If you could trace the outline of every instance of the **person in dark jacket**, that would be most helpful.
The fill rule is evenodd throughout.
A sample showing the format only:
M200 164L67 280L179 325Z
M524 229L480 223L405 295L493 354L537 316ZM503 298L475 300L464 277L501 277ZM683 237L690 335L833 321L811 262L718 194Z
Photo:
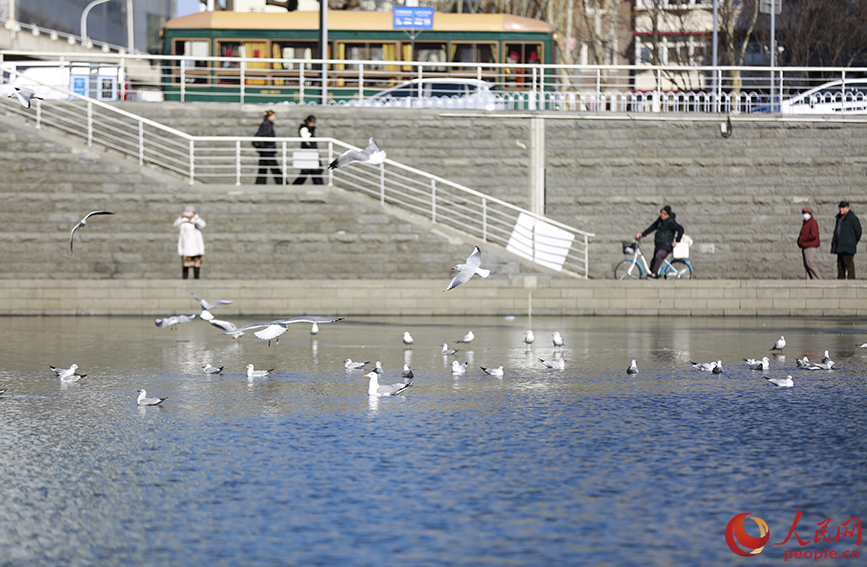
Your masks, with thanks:
M820 244L819 230L817 221L813 217L813 211L811 207L805 206L802 211L803 222L797 242L802 251L803 264L806 271L806 279L822 279L815 265L815 261L816 253Z
M274 174L275 180L278 185L283 185L283 176L276 160L274 159L276 154L276 143L272 141L257 141L254 144L260 156L258 174L255 184L266 184L268 169ZM276 112L269 110L264 113L264 118L255 136L262 138L275 138L274 123L276 116Z
M862 232L860 222L856 215L850 211L848 201L841 201L838 206L840 211L836 217L836 222L831 245L831 253L837 255L838 279L855 279L854 256L856 252L857 245L860 240Z
M684 228L675 221L676 214L672 213L670 205L666 205L661 209L659 218L644 231L636 236L636 241L656 230L655 239L655 248L653 258L650 265L650 272L647 277L654 278L658 277L658 271L666 256L672 252L674 246L680 242L684 232Z
M323 185L322 173L323 169L302 169L298 177L293 181L293 185L298 185L303 184L308 176L311 176L314 184ZM311 138L315 138L316 116L309 115L299 128L299 136L304 139ZM318 143L314 141L310 142L305 141L301 142L301 149L318 149Z

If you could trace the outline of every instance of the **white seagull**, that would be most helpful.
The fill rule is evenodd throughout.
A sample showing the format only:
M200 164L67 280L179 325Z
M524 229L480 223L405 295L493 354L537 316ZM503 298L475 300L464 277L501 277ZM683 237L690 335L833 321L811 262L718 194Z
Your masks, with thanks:
M777 378L770 378L766 377L766 380L770 383L778 387L793 387L793 379L791 375L788 375L785 379Z
M252 329L265 328L253 334L258 338L264 340L268 340L269 347L271 340L276 338L276 344L279 344L279 336L288 330L288 324L303 322L312 323L332 323L345 319L342 317L334 318L315 316L301 316L293 318L276 320L269 322L256 323L250 324L237 330L244 331Z
M343 153L336 159L331 162L328 167L329 170L337 169L356 162L365 163L371 165L380 165L386 160L386 152L380 150L375 142L373 137L370 137L368 146L362 151L351 149Z
M202 366L204 374L220 374L222 371L224 367L216 367L210 365L210 364L206 364Z
M219 300L209 303L204 300L199 298L193 294L190 294L200 303L202 310L200 317L201 319L207 321L212 321L215 317L210 313L210 309L221 305L225 305L233 303L233 301L225 300Z
M380 375L384 374L384 370L382 365L380 361L376 361L374 370L372 371Z
M465 344L467 345L467 348L469 348L470 344L474 339L475 337L472 331L469 331L462 339L455 341L456 343Z
M252 378L256 378L268 376L270 373L274 372L274 369L264 370L255 370L253 364L248 364L246 367L248 379Z
M563 359L548 361L540 358L539 360L546 366L549 368L561 370L565 369L565 364L566 360Z
M411 379L414 377L413 372L409 365L410 364L404 364L404 366L402 372L402 377L406 378Z
M2 396L7 390L7 388L4 388L0 389L0 396Z
M240 337L245 334L244 332L239 330L234 323L228 321L216 319L211 319L209 323L218 328L222 329L225 332L221 334L229 335L236 339L240 340Z
M784 336L781 336L774 344L772 348L768 350L774 351L775 350L781 352L787 344L784 338Z
M403 344L408 346L412 346L414 344L414 340L410 333L408 332L404 332L403 335Z
M801 359L796 359L796 365L799 367L808 367L812 364L811 363L806 355Z
M455 375L465 374L467 369L467 363L461 364L456 360L452 362L451 367L452 374Z
M559 348L563 346L564 346L564 340L560 333L558 332L554 332L552 340L555 348Z
M760 370L765 371L769 370L769 361L768 357L764 357L760 360L746 360L747 363L750 370Z
M481 251L477 245L464 264L457 264L451 270L458 270L458 274L454 276L447 288L443 291L448 291L470 280L471 277L476 274L483 278L487 278L490 274L490 270L480 268L481 260Z
M443 343L442 348L442 352L440 353L444 356L454 355L457 351L448 347L447 343Z
M360 369L367 364L369 364L369 361L365 362L354 362L348 358L344 362L345 369L351 370L356 369Z
M378 375L374 372L365 375L364 377L369 379L369 385L368 392L369 396L383 397L386 396L394 396L404 391L412 385L409 379L405 379L404 382L385 385L380 385L378 382Z
M313 322L310 331L311 336L317 336L319 332L319 328L317 322Z
M55 373L58 378L60 378L61 382L68 383L76 382L87 375L85 374L79 374L75 372L79 368L76 364L72 364L70 368L66 369L58 368L50 365L50 367Z
M146 390L142 389L137 391L139 394L137 401L138 406L155 406L160 404L167 399L167 397L159 398L148 398Z
M830 362L831 364L835 364L834 363L830 358L828 349L824 351L824 356L821 362L826 364Z
M503 377L504 375L503 366L499 366L498 368L493 368L480 367L486 374L497 377Z
M24 107L29 109L31 106L31 99L44 100L44 98L35 96L36 94L34 90L27 87L14 87L16 92L11 94L6 98L10 98L16 95L18 99Z
M722 367L721 360L714 362L697 363L690 361L690 363L697 369L703 371L715 373L717 374L722 373Z
M87 225L87 219L95 215L114 215L114 212L106 211L93 211L88 214L75 225L72 229L70 235L70 254L74 253L73 252L73 237L76 230Z
M532 330L528 330L525 335L524 340L525 344L530 345L535 341L535 336Z
M171 330L177 330L177 325L183 323L187 323L196 319L197 315L195 314L188 316L181 315L177 316L172 316L160 319L155 319L156 326L160 328L171 328Z
M635 374L639 373L639 371L636 364L636 360L634 359L633 359L630 366L626 369L627 374Z

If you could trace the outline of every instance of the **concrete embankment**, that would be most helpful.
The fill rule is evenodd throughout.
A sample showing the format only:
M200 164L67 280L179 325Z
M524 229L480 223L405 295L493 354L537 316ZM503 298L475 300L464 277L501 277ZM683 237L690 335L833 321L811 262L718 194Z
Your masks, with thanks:
M447 315L525 315L532 309L532 315L565 316L597 315L696 316L867 316L867 282L834 280L825 282L750 280L696 280L671 282L578 280L518 275L507 279L483 280L477 278L447 293L442 292L449 279L433 280L80 280L0 280L0 315L118 315L162 317L182 313L199 313L199 307L190 293L209 300L230 299L235 303L220 307L220 318L259 316L289 317L304 314L351 316Z

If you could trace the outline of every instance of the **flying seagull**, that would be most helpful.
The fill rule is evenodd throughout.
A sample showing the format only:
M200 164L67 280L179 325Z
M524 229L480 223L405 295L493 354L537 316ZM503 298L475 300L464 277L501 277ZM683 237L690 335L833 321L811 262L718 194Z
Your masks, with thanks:
M487 278L490 274L490 270L480 268L481 260L481 251L477 245L464 264L457 264L451 270L458 270L458 272L444 291L448 291L470 280L471 277L476 274L483 278Z
M70 234L70 254L74 253L73 252L73 237L76 230L87 225L87 219L95 215L114 215L114 212L106 211L93 211L88 214L75 225L72 230Z
M146 390L142 389L138 391L139 395L136 403L140 406L155 406L160 404L167 399L167 397L159 398L148 398Z
M301 316L288 319L282 319L269 322L256 323L250 324L238 329L238 331L244 331L252 329L265 328L253 334L258 338L264 340L268 340L268 346L270 346L270 341L276 338L276 344L279 344L279 336L288 330L288 324L303 322L324 324L336 322L345 318L341 317L335 318L315 316Z
M172 316L160 319L155 319L155 325L161 328L170 328L173 330L177 330L177 324L192 322L198 316L195 314L188 316L182 315L176 316Z
M366 163L370 165L380 165L386 160L386 152L380 151L372 136L366 149L362 151L349 149L329 164L328 170L337 169L355 162Z
M233 303L233 301L225 300L219 300L209 303L204 300L199 298L193 294L190 294L200 303L202 310L200 316L201 320L210 321L214 319L214 315L210 313L210 309L221 305L225 305Z
M223 334L229 335L236 339L240 340L240 336L246 334L242 331L238 330L235 324L231 322L223 320L215 319L211 319L209 322L210 324L223 330L224 332Z
M363 376L369 379L369 385L368 392L369 396L383 397L386 396L394 396L404 391L412 385L408 378L400 383L381 385L378 382L378 376L376 372L372 372Z
M29 109L31 106L31 100L34 99L41 100L45 100L41 97L37 97L35 91L27 87L14 87L16 92L11 94L6 98L10 98L16 95L18 99L24 107Z

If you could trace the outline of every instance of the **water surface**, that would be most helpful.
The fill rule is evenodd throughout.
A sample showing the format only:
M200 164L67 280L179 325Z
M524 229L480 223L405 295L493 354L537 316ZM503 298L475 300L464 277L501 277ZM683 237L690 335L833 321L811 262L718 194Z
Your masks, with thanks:
M12 318L1 318L0 410L0 565L311 565L344 566L427 565L487 566L780 564L785 550L802 549L793 539L754 558L740 559L725 546L724 527L737 513L750 512L769 523L772 543L783 541L799 509L798 535L812 542L817 523L830 518L832 529L855 515L866 519L865 379L867 331L854 319L532 318L537 341L530 349L523 342L527 318L355 318L324 327L313 341L306 325L295 325L272 347L248 335L236 342L201 320L168 332L141 318ZM368 399L364 372L343 370L344 358L384 363L387 382L397 381L404 362L415 368L414 386L396 398ZM789 343L784 357L772 358L770 376L794 375L795 388L776 389L742 363L743 357L762 357L782 333ZM819 359L826 348L843 369L831 373L796 370L796 357ZM75 384L61 385L47 367L75 364L89 376ZM470 347L447 359L440 355L441 344L461 338L470 329L477 337ZM138 408L134 401L137 388L168 399L162 407ZM697 372L687 362L723 359L723 376ZM243 371L246 364L276 369L272 377L249 381ZM538 358L566 358L564 371L546 369ZM489 378L478 367L504 365L505 378ZM452 377L450 362L470 362L468 375ZM851 540L802 548L858 549ZM550 338L555 329L565 335L566 347L555 352ZM203 363L225 367L222 376L203 376ZM400 338L408 329L417 342L406 350ZM627 377L625 369L634 357L641 373Z

